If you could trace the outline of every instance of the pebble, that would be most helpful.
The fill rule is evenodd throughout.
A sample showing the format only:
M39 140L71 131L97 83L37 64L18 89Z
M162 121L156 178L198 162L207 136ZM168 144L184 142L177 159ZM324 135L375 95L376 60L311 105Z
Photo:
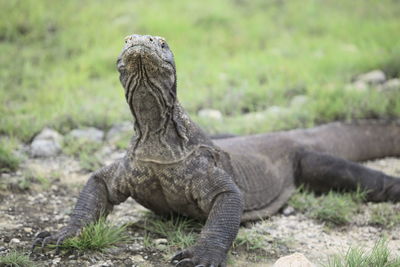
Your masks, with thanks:
M287 206L287 207L283 209L282 213L284 214L282 215L288 216L293 215L295 213L295 209L291 206Z
M24 232L28 233L32 233L32 228L29 227L25 227L23 228Z
M9 242L9 243L11 246L15 246L21 243L21 241L20 240L16 238L12 238Z
M61 258L57 257L53 259L52 262L53 265L56 265L61 262Z
M138 255L133 255L135 256L131 256L130 258L133 262L138 263L144 262L146 260L142 257L144 256ZM147 257L146 255L145 257Z
M356 77L356 81L360 81L364 82L368 84L374 85L383 83L386 79L386 76L384 72L380 70L374 70L367 73L362 74Z
M303 254L299 253L295 253L290 255L282 257L276 261L273 267L315 267L315 265L308 260Z
M161 245L161 244L165 245L168 244L168 240L164 238L158 238L160 239L155 239L154 242L156 245Z
M138 244L135 243L135 244L129 246L128 249L129 251L134 252L138 252L144 248L142 245Z

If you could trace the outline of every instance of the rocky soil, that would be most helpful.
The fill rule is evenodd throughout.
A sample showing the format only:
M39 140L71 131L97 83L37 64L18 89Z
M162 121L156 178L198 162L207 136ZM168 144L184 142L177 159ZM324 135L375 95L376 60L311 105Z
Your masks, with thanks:
M54 232L65 224L77 198L79 192L91 173L82 167L81 159L64 153L63 139L70 138L85 139L98 144L93 157L99 158L99 164L104 165L123 156L124 152L115 144L132 129L129 123L118 124L106 133L94 128L74 130L68 136L62 136L50 129L46 129L36 136L31 145L21 147L19 154L25 157L17 173L2 173L0 177L0 245L0 255L4 255L14 249L28 253L34 235L40 231ZM300 252L317 265L326 262L327 255L346 251L351 246L359 246L365 248L371 248L376 240L383 236L387 237L389 246L392 251L399 251L400 247L399 231L400 226L395 226L391 230L366 224L365 214L357 215L355 222L348 226L340 228L329 228L325 224L308 218L303 214L294 212L290 207L286 207L283 212L267 220L253 224L243 225L240 234L260 240L262 247L245 249L245 246L238 246L231 250L230 261L232 266L269 266L280 257L295 252ZM168 259L173 252L163 246L151 249L144 248L144 230L132 227L128 229L131 240L127 243L118 245L103 252L67 252L57 256L50 250L43 252L38 250L30 257L40 266L168 266ZM130 222L138 222L143 218L145 209L132 200L128 201L116 207L109 219L118 224ZM388 158L365 163L369 167L381 170L391 175L400 176L400 159ZM368 209L371 204L364 204L363 208ZM396 204L392 204L394 209L400 207Z

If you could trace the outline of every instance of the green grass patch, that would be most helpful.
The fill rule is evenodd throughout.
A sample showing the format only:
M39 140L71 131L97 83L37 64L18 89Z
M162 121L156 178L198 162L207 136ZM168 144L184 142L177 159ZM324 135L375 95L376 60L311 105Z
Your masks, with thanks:
M101 1L89 0L83 5L77 1L61 2L46 0L4 1L0 13L0 17L8 18L0 21L0 48L2 55L0 66L0 134L15 136L25 142L45 126L52 126L64 133L75 127L92 126L104 129L115 123L129 119L130 115L115 67L116 58L122 48L124 36L132 33L160 35L166 37L175 55L177 66L179 99L192 115L200 109L212 107L222 111L227 120L215 126L215 131L250 133L312 125L330 120L357 117L400 115L399 92L388 95L371 90L356 92L343 89L355 75L377 68L383 69L392 78L400 75L400 42L398 37L400 2L390 0L262 1L232 1L228 0L185 3L177 0L165 1ZM271 106L287 108L294 114L291 118L270 116L255 127L253 121L241 121L242 112L262 111ZM297 95L307 95L311 100L297 116L289 102ZM200 124L207 127L208 120Z
M4 139L0 138L0 173L3 172L10 172L15 171L18 167L20 163L20 159L15 155L16 144L13 140L8 138L4 138Z
M328 225L339 226L349 224L352 220L352 216L359 211L360 204L365 199L365 194L359 190L352 193L342 193L330 191L328 194L317 196L313 193L304 190L300 190L289 200L289 205L293 206L297 210L304 213L311 218L327 223Z
M238 234L234 242L233 243L233 248L236 248L241 246L245 247L246 251L250 252L255 251L262 250L260 249L265 249L265 238L260 234L255 231L244 229L240 229Z
M391 203L380 203L376 204L373 204L370 209L370 214L369 223L373 225L376 225L387 228L391 228L400 224L400 213L399 209L394 207L395 206Z
M9 267L33 267L37 266L34 262L30 260L28 255L23 252L15 251L15 250L10 252L5 255L0 256L0 266Z
M156 234L156 236L160 236L168 240L168 246L171 246L171 249L183 249L188 247L194 244L197 238L202 226L202 224L192 219L183 216L175 215L168 219L149 214L145 218L142 222L134 224L136 227L143 228L146 232L144 240L144 246L148 248L154 248L155 246L152 240Z
M362 248L356 247L350 248L344 255L338 254L333 256L329 258L328 262L324 267L396 267L400 266L400 257L391 254L388 248L386 240L379 240L369 252Z
M64 249L69 249L83 251L91 250L96 251L104 251L104 249L112 247L120 243L126 242L129 238L126 233L126 226L118 226L112 225L102 216L98 221L98 222L90 224L84 228L82 232L79 236L68 239L60 246Z

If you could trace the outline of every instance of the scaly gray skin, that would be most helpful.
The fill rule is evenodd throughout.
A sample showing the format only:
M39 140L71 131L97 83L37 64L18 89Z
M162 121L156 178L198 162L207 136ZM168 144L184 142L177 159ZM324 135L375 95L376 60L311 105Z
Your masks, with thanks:
M49 243L61 244L65 238L75 236L86 225L97 220L101 214L110 212L114 206L131 197L144 206L161 215L176 213L207 220L196 244L173 257L176 266L226 266L226 255L237 234L240 222L257 219L273 214L289 199L298 184L305 183L315 190L322 192L333 189L354 190L359 186L368 191L368 199L373 201L400 200L400 181L347 160L358 161L387 156L400 156L400 125L395 123L385 123L373 121L360 122L355 124L333 123L311 129L211 140L204 133L189 117L176 99L176 73L173 55L162 37L132 35L126 38L126 44L117 62L121 82L125 90L125 97L135 120L137 138L133 140L124 158L94 173L90 178L80 195L69 224L53 235L42 234L34 241L33 248L40 243L43 247Z

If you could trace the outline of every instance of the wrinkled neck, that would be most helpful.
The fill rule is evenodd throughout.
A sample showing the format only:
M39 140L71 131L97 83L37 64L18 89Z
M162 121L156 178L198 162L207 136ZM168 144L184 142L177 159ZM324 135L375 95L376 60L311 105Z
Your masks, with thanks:
M128 101L132 113L135 119L135 129L137 137L134 147L134 155L139 158L144 159L151 159L157 161L164 161L179 158L186 154L190 146L188 143L188 134L190 126L189 119L176 99L174 94L166 94L169 90L162 91L157 88L149 88L146 83L141 83L133 93L131 102Z

